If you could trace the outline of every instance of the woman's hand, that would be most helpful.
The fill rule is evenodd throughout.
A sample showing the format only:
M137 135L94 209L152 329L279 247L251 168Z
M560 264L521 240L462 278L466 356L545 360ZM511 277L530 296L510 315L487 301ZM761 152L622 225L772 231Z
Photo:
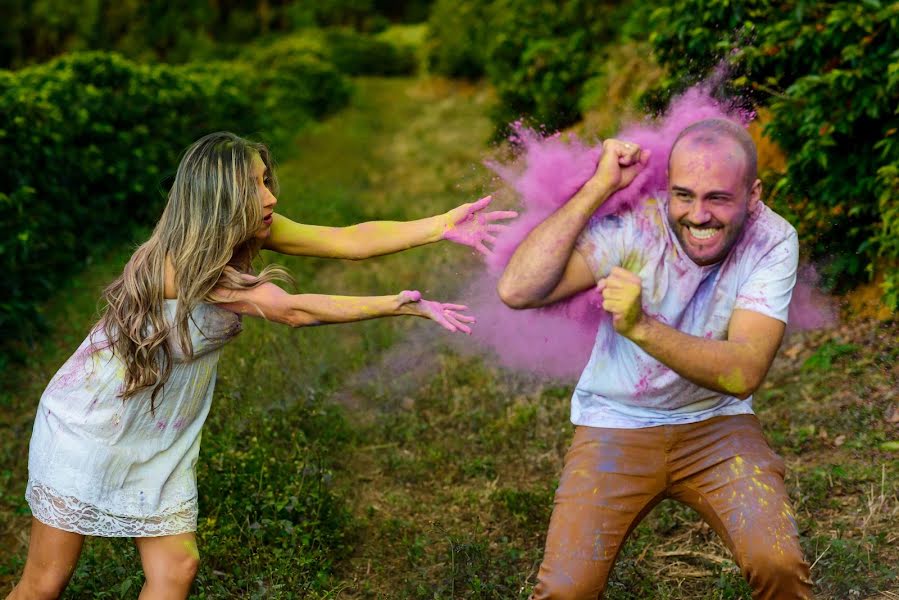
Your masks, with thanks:
M476 318L463 314L459 311L469 310L467 306L426 300L421 298L421 292L407 290L398 294L398 300L406 313L430 319L436 322L446 329L453 332L460 331L468 335L472 334L471 329L466 323L476 323Z
M483 254L489 256L493 252L484 243L495 243L496 239L493 234L502 232L507 226L496 222L517 217L518 213L514 211L504 211L482 212L492 200L492 196L487 196L475 202L464 204L450 211L444 215L445 221L442 238L451 241L474 248Z

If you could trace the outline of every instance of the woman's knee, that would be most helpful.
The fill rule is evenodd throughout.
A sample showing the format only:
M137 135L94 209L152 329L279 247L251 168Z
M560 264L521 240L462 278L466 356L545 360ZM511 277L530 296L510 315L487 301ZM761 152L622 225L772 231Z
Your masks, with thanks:
M38 573L24 576L22 580L14 589L10 597L14 600L54 600L61 597L67 585L72 572L54 569L44 569Z
M145 573L148 583L152 585L187 587L193 582L199 569L200 561L198 556L191 554L178 554L180 555L167 557L162 565L157 563L156 568Z
M188 584L192 583L196 576L200 565L200 560L197 555L187 554L180 557L177 561L173 561L170 572L171 578L177 580L179 583Z

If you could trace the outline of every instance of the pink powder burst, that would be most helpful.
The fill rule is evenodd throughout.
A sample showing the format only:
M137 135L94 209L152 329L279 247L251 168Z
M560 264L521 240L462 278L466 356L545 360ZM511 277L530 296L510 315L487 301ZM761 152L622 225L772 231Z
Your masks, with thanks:
M498 237L492 256L488 257L486 271L476 276L469 286L467 297L478 320L473 336L481 345L492 350L503 366L551 377L569 379L579 374L588 360L600 321L608 316L601 308L601 297L598 291L588 291L546 308L523 311L510 310L499 299L495 291L499 277L517 247L532 229L570 199L594 173L602 151L601 143L590 145L572 134L544 136L515 123L511 139L522 151L510 164L488 161L487 165L519 196L522 214ZM597 211L594 218L637 208L648 198L666 189L668 156L679 132L694 122L711 118L727 118L747 125L755 114L723 105L710 95L708 86L700 84L674 99L662 117L625 126L615 138L636 143L652 152L647 165L628 187L612 195ZM794 303L805 302L801 308L791 307L791 315L802 314L798 327L820 326L828 321L827 313L809 301L814 295L801 277L794 296Z

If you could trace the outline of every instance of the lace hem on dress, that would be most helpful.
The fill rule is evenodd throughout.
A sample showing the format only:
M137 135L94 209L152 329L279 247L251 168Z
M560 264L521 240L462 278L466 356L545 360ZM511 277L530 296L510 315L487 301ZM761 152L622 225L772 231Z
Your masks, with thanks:
M185 501L167 510L161 514L148 517L125 516L115 515L71 496L60 495L51 488L29 479L25 496L34 517L43 523L62 530L91 536L112 537L156 537L196 531L198 510L196 499Z

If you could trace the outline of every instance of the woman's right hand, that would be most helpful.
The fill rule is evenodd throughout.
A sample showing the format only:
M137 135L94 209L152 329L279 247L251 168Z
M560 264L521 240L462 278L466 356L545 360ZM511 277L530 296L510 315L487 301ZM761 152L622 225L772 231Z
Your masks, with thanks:
M471 329L466 323L476 323L475 317L460 312L468 310L467 306L423 299L420 292L412 290L405 290L398 295L399 304L410 314L430 319L436 322L446 329L453 332L460 331L468 335L472 334Z

